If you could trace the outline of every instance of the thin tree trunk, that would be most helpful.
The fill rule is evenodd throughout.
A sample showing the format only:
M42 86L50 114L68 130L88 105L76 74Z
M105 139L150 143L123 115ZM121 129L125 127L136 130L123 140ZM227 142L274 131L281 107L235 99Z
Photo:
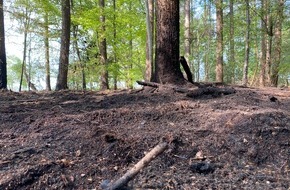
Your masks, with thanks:
M269 0L265 0L266 2L265 13L266 21L265 19L266 27L266 35L267 33L266 42L266 64L265 71L266 85L269 86L270 84L270 77L272 61L272 53L273 35L273 18L271 14L271 1Z
M279 0L277 3L277 19L274 31L274 44L273 61L271 71L271 86L273 86L277 87L278 85L279 71L279 67L281 60L281 56L282 52L281 48L282 44L282 24L284 16L284 12L285 0Z
M261 47L260 64L260 86L264 87L265 86L265 82L266 66L266 62L267 44L266 46L267 30L266 25L267 15L265 14L266 6L266 2L264 2L268 0L261 0L262 9L263 15L261 19Z
M3 0L0 0L0 89L6 89L7 87L7 62L6 57L5 42L5 38L4 21L4 17L3 4Z
M116 45L117 45L116 42L117 38L116 21L116 10L117 12L116 4L116 0L113 0L113 7L114 11L113 20L113 32L114 44L113 48L114 52L113 51L114 61L115 66L117 63L117 55L116 48L117 50ZM118 86L117 84L118 82L118 71L115 70L118 68L115 68L115 69L112 74L113 74L114 90L117 90Z
M104 90L109 89L108 75L107 62L107 46L106 37L105 37L102 35L100 35L100 46L99 44L100 50L100 61L102 66L101 75L101 82L100 86L101 90ZM105 22L105 15L104 11L105 5L105 0L99 0L99 4L101 11L100 22L101 20L101 31L104 35L106 31Z
M48 13L46 12L44 16L45 23L44 26L44 37L45 53L45 62L46 78L46 90L51 91L50 76L50 63L49 46L49 28Z
M73 32L74 40L73 42L74 46L77 56L81 70L82 80L82 90L86 90L86 80L85 75L86 77L85 70L85 64L82 59L79 46L78 43L77 37L78 35L78 26L75 25L74 24L72 28Z
M191 35L190 37L190 17L191 19L190 10L191 10L190 7L191 0L185 0L184 7L184 12L185 16L184 25L185 30L184 33L184 44L185 56L184 56L188 63L192 62L191 61L190 56ZM192 77L193 81L195 77L193 75ZM194 74L194 70L192 73ZM192 69L194 69L193 66ZM189 79L187 80L192 80L190 79Z
M256 64L254 69L254 73L252 79L250 83L250 86L257 85L259 84L259 75L258 77L259 71L259 58L260 60L259 51L259 35L256 31L254 38L255 38L255 45L254 49L255 61ZM255 26L258 27L259 27L258 25L259 21L256 16L256 18L253 18L255 23ZM254 5L254 10L256 11L257 9L257 5L259 0L255 0Z
M216 27L217 37L216 56L216 82L223 82L223 10L222 6L223 2L222 0L216 0L216 14L217 20Z
M27 45L27 35L30 22L27 8L25 8L25 12L24 25L24 33L23 50L23 54L22 65L20 81L19 92L21 92L22 88L23 79L24 73L26 69L26 61Z
M248 82L248 69L249 61L250 45L250 13L249 0L246 0L246 19L247 27L245 41L245 56L243 72L243 85L246 86L247 86Z
M56 90L59 90L68 89L67 81L68 77L69 54L70 38L70 23L71 25L70 19L71 21L70 14L70 0L62 0L62 30L61 41L60 56L59 67L59 71L57 79Z
M154 72L153 53L153 49L154 29L153 25L154 17L154 0L146 0L145 5L146 3L146 26L147 30L146 43L146 64L145 79L146 81L150 81L154 78L152 76Z
M129 24L129 29L130 27L129 34L129 56L128 54L129 62L129 66L127 76L128 74L127 81L127 88L132 89L133 89L133 81L132 77L133 61L133 36L131 30L132 32L132 26L133 25ZM129 10L131 13L132 9L132 2L129 2Z
M78 25L73 24L72 29L72 33L74 38L73 42L74 46L78 59L81 70L82 80L82 90L86 90L87 86L86 88L86 77L85 68L85 64L82 57L81 58L81 54L78 42ZM74 10L74 5L72 0L71 3L71 9Z
M234 33L235 29L234 18L234 9L233 11L234 4L234 0L230 0L230 10L229 14L230 18L230 36L229 43L230 49L229 54L230 52L229 59L229 71L230 79L233 84L235 83L235 50Z
M211 10L210 3L206 0L204 0L204 25L208 26L207 27L206 36L207 41L206 39L206 49L204 55L204 60L205 78L205 82L208 82L209 80L210 71L209 56L210 47L211 41L211 13L210 15Z

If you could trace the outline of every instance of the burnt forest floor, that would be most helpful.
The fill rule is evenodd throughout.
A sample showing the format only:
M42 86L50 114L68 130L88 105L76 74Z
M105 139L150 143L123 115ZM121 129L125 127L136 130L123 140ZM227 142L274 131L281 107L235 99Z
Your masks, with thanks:
M19 93L7 91L0 91L0 189L100 189L101 184L118 179L164 138L172 139L167 149L146 167L128 184L128 188L135 189L175 189L180 190L209 189L273 189L290 190L290 89L268 88L245 88L235 87L236 93L227 95L217 96L206 95L194 98L172 91L152 93L138 90L125 90L102 92L61 91L57 92L25 92Z

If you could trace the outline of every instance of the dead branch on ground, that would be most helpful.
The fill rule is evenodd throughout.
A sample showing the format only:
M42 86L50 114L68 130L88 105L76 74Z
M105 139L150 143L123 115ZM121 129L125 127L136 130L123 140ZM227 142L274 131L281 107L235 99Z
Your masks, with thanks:
M126 185L131 180L145 167L154 159L160 154L167 148L168 144L167 142L162 142L156 146L148 153L135 165L126 173L120 178L114 182L112 183L106 184L101 187L102 188L106 190L115 190L120 188Z

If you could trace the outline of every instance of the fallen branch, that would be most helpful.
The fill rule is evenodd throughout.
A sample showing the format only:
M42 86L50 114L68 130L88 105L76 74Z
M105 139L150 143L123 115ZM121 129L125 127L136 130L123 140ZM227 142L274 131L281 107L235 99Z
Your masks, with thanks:
M194 98L199 97L205 95L211 95L217 97L223 95L227 95L235 93L237 91L233 88L223 88L211 87L208 87L204 88L200 88L195 90L188 93L187 94L188 97Z
M148 86L152 87L157 88L160 86L161 86L161 84L153 82L146 82L140 81L136 81L139 85Z
M162 142L156 146L148 153L132 168L120 178L119 179L112 183L106 184L100 187L103 189L108 190L115 190L124 186L131 180L145 167L154 159L160 154L167 148L168 144L167 142Z

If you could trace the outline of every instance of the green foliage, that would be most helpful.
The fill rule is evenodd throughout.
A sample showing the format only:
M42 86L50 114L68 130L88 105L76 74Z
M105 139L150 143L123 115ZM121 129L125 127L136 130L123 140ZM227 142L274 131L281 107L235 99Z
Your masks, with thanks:
M8 85L7 85L9 89L16 90L19 88L19 83L21 75L22 63L20 59L14 56L8 56L7 59L7 75ZM24 86L27 85L24 81Z
M100 74L104 69L108 70L111 88L116 79L120 87L134 87L135 80L142 80L145 71L146 29L144 1L128 0L116 0L114 8L113 1L105 1L105 9L101 10L96 0L72 0L72 28L70 58L69 75L68 79L70 88L81 89L82 79L83 68L89 89L99 89ZM31 45L31 63L34 80L44 81L44 57L45 53L43 39L48 36L50 44L50 59L52 63L51 71L57 70L59 51L61 20L60 0L15 0L10 2L10 17L17 20L19 24L14 27L16 32L28 32L28 40ZM191 34L191 52L189 64L193 71L196 79L211 81L215 81L215 49L216 45L215 10L214 1L202 0L204 1L192 1ZM235 63L229 63L230 50L229 43L230 39L229 10L229 1L224 1L224 76L226 82L232 82L232 74L235 78L234 81L238 82L242 80L245 51L245 36L246 28L245 1L238 0L234 2L234 22L235 32L234 36L235 48ZM250 1L250 13L251 17L249 79L253 78L259 74L259 61L261 34L261 18L260 1ZM282 81L290 75L290 56L287 51L290 47L290 36L289 27L290 19L289 3L286 3L282 34L282 58L279 70L279 75ZM14 88L19 78L21 60L14 58L9 58L8 75L9 85ZM105 38L107 43L107 67L101 66L99 57L100 53L99 46L100 40ZM184 16L183 1L181 1L181 9L180 54L184 55L184 28L183 24ZM272 5L270 11L274 19L277 14L274 1L269 1ZM105 17L105 31L103 30L100 17L102 13ZM47 24L49 28L49 34L44 34L44 27ZM44 23L47 15L48 23Z

